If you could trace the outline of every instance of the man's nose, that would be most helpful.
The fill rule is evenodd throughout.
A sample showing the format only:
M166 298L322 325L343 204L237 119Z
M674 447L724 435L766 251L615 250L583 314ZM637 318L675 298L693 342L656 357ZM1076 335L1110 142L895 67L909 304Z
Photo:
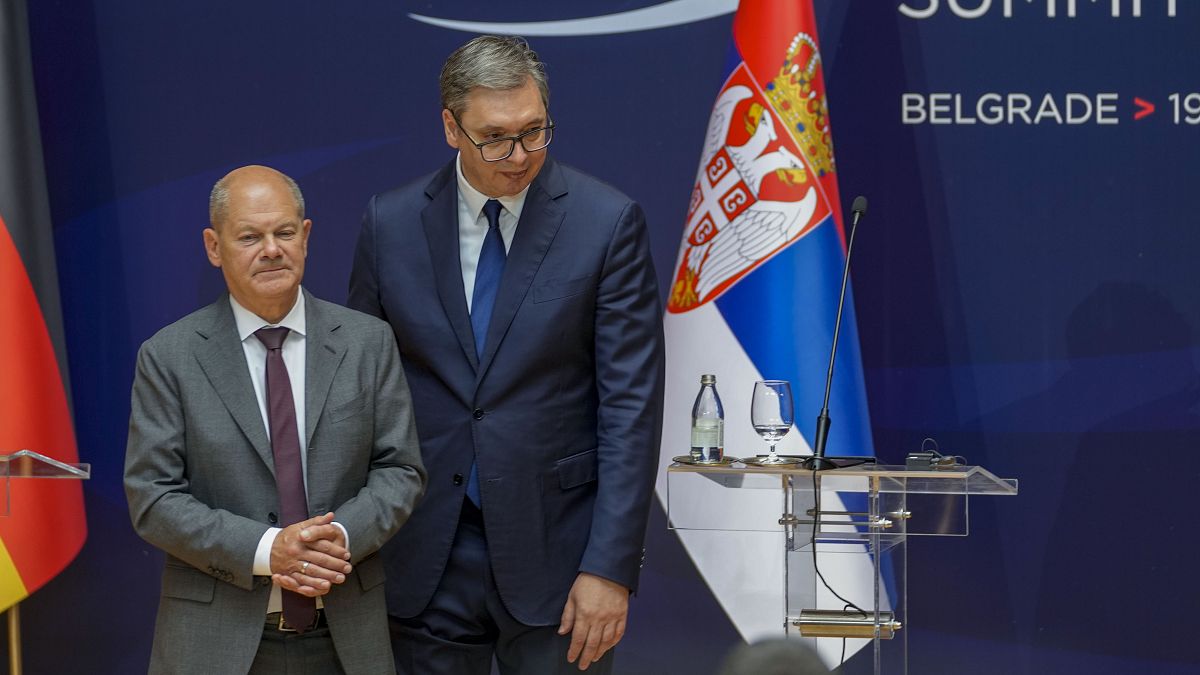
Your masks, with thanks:
M263 257L273 258L281 256L281 248L278 241L274 236L269 235L263 238Z
M520 163L525 161L529 153L525 150L521 142L515 142L513 150L507 160L517 163Z

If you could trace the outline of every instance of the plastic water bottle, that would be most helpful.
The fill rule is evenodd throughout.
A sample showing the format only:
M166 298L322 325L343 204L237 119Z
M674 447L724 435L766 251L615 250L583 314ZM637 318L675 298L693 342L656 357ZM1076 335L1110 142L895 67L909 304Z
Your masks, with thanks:
M716 387L716 376L711 374L703 374L701 378L701 387L692 410L691 445L690 455L693 462L706 463L719 463L724 459L723 442L724 412Z

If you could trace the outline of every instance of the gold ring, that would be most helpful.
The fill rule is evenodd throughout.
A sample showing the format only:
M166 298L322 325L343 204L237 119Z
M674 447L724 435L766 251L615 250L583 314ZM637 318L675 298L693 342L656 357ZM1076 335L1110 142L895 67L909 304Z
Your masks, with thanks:
M301 573L306 573L309 565L309 561L303 561L301 568Z

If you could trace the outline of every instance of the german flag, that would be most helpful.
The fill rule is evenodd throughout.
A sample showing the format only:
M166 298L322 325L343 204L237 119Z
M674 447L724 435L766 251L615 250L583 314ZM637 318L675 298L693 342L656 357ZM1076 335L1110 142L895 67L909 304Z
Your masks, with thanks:
M77 449L68 402L57 277L28 44L28 24L24 0L0 0L0 455L27 448L62 462L77 463ZM8 515L0 516L0 610L6 609L35 591L65 568L82 547L86 533L81 484L76 480L14 478L8 481L9 501Z

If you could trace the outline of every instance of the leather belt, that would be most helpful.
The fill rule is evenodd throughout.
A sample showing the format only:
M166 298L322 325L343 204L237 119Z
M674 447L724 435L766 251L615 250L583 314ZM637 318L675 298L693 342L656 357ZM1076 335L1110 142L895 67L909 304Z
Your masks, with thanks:
M323 608L318 608L313 622L310 626L301 628L293 627L284 620L282 612L275 612L266 614L265 627L274 629L280 632L291 633L297 633L319 629L327 626L326 616Z

